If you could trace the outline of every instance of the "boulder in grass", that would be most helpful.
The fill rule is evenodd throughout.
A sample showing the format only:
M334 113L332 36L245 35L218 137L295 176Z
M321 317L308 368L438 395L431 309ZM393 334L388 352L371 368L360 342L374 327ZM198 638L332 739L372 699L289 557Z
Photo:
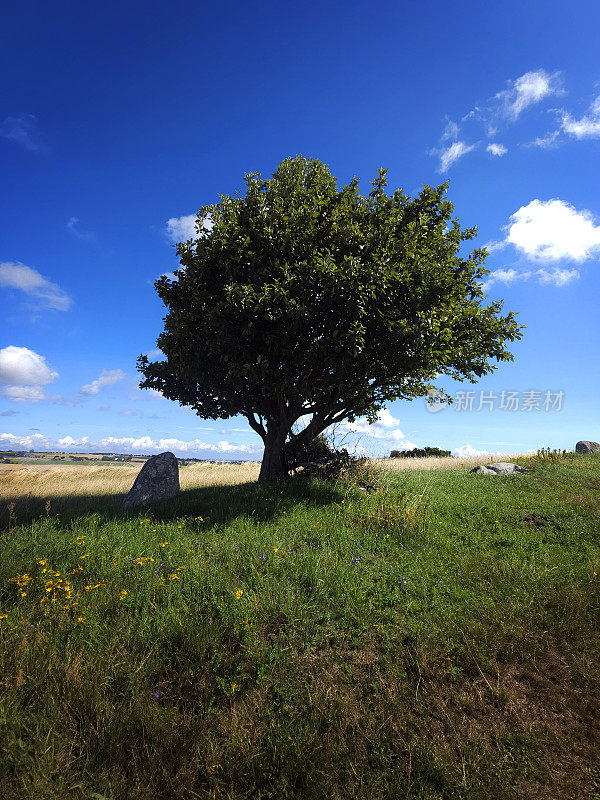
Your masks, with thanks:
M148 459L139 473L123 504L125 508L140 505L144 505L173 498L179 493L179 472L177 459L172 452L165 452Z
M575 449L577 453L595 453L600 452L600 443L591 441L584 440L577 442Z
M477 466L469 472L476 474L489 474L493 475L506 474L521 474L526 472L526 470L518 465L510 462L497 462L482 466Z

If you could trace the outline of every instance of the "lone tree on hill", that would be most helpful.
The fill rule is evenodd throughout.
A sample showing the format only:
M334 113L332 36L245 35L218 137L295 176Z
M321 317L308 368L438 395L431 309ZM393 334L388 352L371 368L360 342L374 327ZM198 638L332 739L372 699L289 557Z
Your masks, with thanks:
M458 220L451 218L453 204L445 199L448 183L435 188L426 186L414 200L398 189L389 197L385 192L387 170L380 169L367 198L359 194L356 176L338 192L336 179L321 161L299 157L284 159L270 180L255 172L245 175L246 196L222 195L219 203L202 207L197 215L197 237L176 245L181 265L173 281L163 275L154 285L168 311L157 343L167 359L155 363L140 355L137 365L144 378L139 387L157 389L163 396L194 408L200 417L215 419L243 415L265 443L259 481L278 479L288 475L288 462L325 429L338 421L365 416L372 423L386 402L424 396L437 375L472 381L496 369L487 362L514 360L503 344L523 336L512 312L500 317L502 302L482 306L486 251L478 248L465 258L458 253L462 242L475 238L477 228L461 230ZM298 432L293 423L305 416L311 421Z

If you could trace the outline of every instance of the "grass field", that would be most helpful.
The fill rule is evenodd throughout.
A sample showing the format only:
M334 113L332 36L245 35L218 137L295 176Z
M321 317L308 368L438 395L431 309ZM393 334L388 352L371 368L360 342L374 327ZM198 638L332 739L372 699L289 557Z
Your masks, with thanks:
M139 468L132 465L59 467L49 471L9 470L1 472L0 605L0 796L3 800L207 798L234 800L290 798L530 799L571 800L600 798L600 456L572 455L517 460L531 469L525 476L470 476L466 465L450 469L397 465L381 474L382 490L369 495L350 485L313 481L256 485L258 465L193 465L182 469L180 496L142 512L124 511L121 503Z

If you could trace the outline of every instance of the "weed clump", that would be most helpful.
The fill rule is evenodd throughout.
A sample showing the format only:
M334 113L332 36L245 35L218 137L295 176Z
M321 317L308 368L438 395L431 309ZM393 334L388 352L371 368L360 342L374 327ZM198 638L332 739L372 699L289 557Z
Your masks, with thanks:
M382 479L383 469L377 466L368 458L364 456L354 456L348 453L347 449L336 449L331 442L324 434L320 434L309 443L302 446L288 461L288 467L292 476L303 478L317 478L329 481L338 481L344 484L363 489L369 492L381 490L383 486Z

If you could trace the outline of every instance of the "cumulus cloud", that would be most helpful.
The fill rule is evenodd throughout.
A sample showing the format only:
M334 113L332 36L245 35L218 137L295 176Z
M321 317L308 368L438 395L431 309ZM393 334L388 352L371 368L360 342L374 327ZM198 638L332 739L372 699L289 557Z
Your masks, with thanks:
M507 233L505 243L514 245L521 253L533 260L554 261L565 259L581 262L595 255L600 249L600 226L595 226L592 214L586 210L577 211L572 205L558 199L543 201L535 199L511 215L509 224L505 229Z
M67 310L71 307L72 301L60 287L44 278L41 274L34 269L19 262L1 262L0 267L0 286L18 289L40 301L39 306L59 310Z
M113 448L118 447L130 452L149 452L153 451L162 452L169 450L178 453L191 454L205 451L218 454L232 453L256 454L261 448L256 445L237 445L224 440L214 444L197 439L187 441L174 438L164 438L154 439L149 436L139 437L108 437L99 441L99 446Z
M504 145L497 143L491 143L486 147L486 151L495 156L501 156L507 153L507 149Z
M8 399L14 402L37 402L44 399L44 386L52 382L59 375L49 367L44 357L25 347L9 346L0 350L0 383L5 385L2 390L3 395Z
M24 448L51 452L57 450L76 452L107 452L140 453L148 454L171 451L180 456L236 458L241 455L252 456L256 459L262 454L262 446L254 445L238 445L224 440L214 444L199 439L183 440L172 438L153 438L149 436L131 437L108 437L95 441L86 436L76 438L70 435L66 435L56 440L51 439L40 433L28 435L17 435L6 433L0 433L0 449Z
M600 137L600 95L592 103L587 115L585 115L580 119L574 119L569 113L563 113L561 127L564 132L578 139Z
M39 151L42 147L37 134L37 119L34 115L28 114L22 114L15 117L6 117L0 127L0 136L16 143L31 151Z
M23 436L19 436L7 433L0 433L0 449L31 449L45 451L49 451L49 439L40 433L35 433L31 435Z
M5 417L12 416L17 415L15 414L19 413L13 410L6 410L2 412L1 411L0 415Z
M9 346L0 351L0 383L9 383L31 385L44 385L52 382L59 375L48 366L44 357L25 347Z
M197 218L196 214L192 214L182 216L178 218L170 218L166 224L166 233L168 237L172 242L177 243L198 238L198 234L196 230L196 224ZM204 221L203 226L207 231L212 229L213 223L209 214Z
M446 172L451 166L463 156L475 149L476 145L468 145L463 141L457 141L448 146L448 147L436 152L440 157L440 163L438 171L442 173Z
M411 449L417 446L417 445L409 441L403 431L397 426L400 420L392 416L388 409L383 409L378 412L377 422L370 424L366 418L362 418L352 422L345 421L339 425L340 431L344 431L354 434L362 434L374 439L395 444L401 443L406 449Z
M512 121L516 120L524 110L547 97L561 93L561 87L558 73L550 74L541 69L536 71L527 72L513 82L509 82L509 87L495 95L495 99L500 100L502 112Z
M79 393L86 395L96 395L100 390L106 386L112 385L125 377L125 373L119 369L114 370L103 370L100 376L89 384L82 386Z
M94 241L95 237L95 233L91 231L86 231L82 230L78 227L79 219L78 217L72 216L67 223L66 227L76 238L80 240L89 242Z
M491 455L493 454L486 450L479 450L473 447L469 444L465 444L457 448L452 451L452 455L456 457L463 458L485 455Z

